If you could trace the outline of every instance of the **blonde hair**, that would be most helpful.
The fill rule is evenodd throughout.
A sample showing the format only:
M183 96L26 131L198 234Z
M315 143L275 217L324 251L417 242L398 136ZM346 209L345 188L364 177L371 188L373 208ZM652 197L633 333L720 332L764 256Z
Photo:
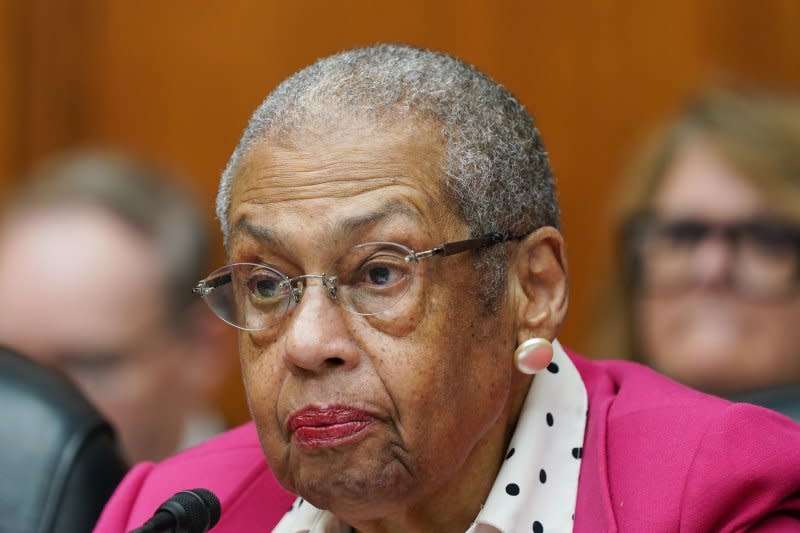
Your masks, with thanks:
M631 270L631 259L623 241L621 230L627 221L651 208L671 165L684 147L693 142L702 141L713 150L761 193L773 214L800 223L800 100L790 95L750 88L728 88L714 87L700 94L675 117L652 134L630 166L616 207L618 235L615 278L601 295L597 316L597 330L593 336L599 355L616 357L629 356L640 361L644 359L636 338L632 308L635 288Z

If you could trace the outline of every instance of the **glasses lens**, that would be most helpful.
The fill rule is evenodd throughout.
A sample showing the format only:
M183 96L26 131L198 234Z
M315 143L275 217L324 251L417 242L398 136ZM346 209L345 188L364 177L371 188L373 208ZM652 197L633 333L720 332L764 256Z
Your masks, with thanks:
M292 303L295 286L301 291L308 278L322 278L330 296L350 312L361 315L374 315L392 309L394 317L410 310L410 305L420 300L422 288L414 276L418 262L412 250L396 243L374 242L355 246L333 265L332 274L311 275L289 278L280 272L267 266L248 263L237 263L220 269L201 282L196 289L215 313L224 321L243 330L263 330L281 321ZM413 293L416 297L408 298L409 293Z
M644 281L649 287L659 289L667 289L684 285L690 280L691 275L694 252L698 244L707 235L709 228L700 222L688 221L663 222L649 221L641 233L641 252Z
M791 227L778 223L766 221L758 221L741 225L735 273L739 284L746 290L757 295L774 296L790 293L797 283L800 272L800 242Z
M218 270L203 281L200 287L200 291L210 308L225 322L244 330L261 330L280 320L288 308L292 288L287 277L278 271L263 265L244 263L236 263Z
M643 285L649 290L660 291L680 290L694 286L704 279L717 279L726 281L735 290L755 298L775 298L790 294L796 289L800 275L800 242L797 231L786 224L757 220L725 225L690 219L669 221L657 221L651 219L638 230L637 250L641 265Z
M395 308L405 297L414 286L414 275L417 264L412 251L404 246L393 243L378 242L359 245L353 248L336 263L335 270L338 280L338 299L343 306L352 312L362 315L372 315Z

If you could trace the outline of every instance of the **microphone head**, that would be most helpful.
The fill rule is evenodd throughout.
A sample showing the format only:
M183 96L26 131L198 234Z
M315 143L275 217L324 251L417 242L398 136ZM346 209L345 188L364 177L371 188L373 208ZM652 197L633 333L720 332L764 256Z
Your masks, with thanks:
M221 505L217 496L212 492L203 488L196 488L188 491L196 495L204 502L209 514L208 525L208 529L210 529L218 523L221 515Z
M177 518L179 529L188 533L205 533L218 523L221 513L221 506L217 497L210 491L200 488L178 492L163 504L158 510L168 512Z

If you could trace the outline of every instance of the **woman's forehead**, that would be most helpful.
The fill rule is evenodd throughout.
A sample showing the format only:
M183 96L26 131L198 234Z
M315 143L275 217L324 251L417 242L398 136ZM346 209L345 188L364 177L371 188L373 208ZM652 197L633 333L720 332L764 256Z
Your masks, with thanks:
M362 232L371 228L395 225L410 227L425 227L425 216L411 204L397 199L391 199L384 202L363 202L346 211L336 210L321 214L299 230L311 230L314 225L319 226L323 232L333 237L339 238ZM303 216L291 210L286 211L289 216L285 217L277 210L271 209L264 212L267 216L261 217L259 211L246 212L233 223L232 230L233 235L244 235L269 245L278 245L287 229L295 226L296 218ZM269 216L270 211L276 216ZM282 223L284 219L287 223Z
M399 176L420 178L421 185L428 181L440 186L444 160L444 148L437 131L425 123L406 122L380 127L363 121L339 126L326 125L317 130L307 128L288 137L275 138L268 136L256 143L244 154L234 185L234 191L241 183L255 178L273 190L283 186L297 184L316 186L329 182Z
M441 144L424 130L416 137L406 130L369 135L355 130L345 136L339 135L327 141L316 136L306 145L277 145L266 141L251 149L234 183L229 221L234 234L240 220L259 221L263 225L304 218L304 225L322 224L352 226L346 219L390 218L387 214L413 216L432 222L441 221L445 212L450 219L457 210L444 190Z
M746 215L761 208L763 201L757 188L742 175L726 160L709 146L703 143L692 143L681 150L670 167L655 198L655 207L664 211L703 214L709 216Z
M412 118L388 121L374 120L356 117L332 123L313 121L288 131L282 131L278 134L267 131L252 147L262 146L270 149L277 153L300 153L307 152L319 156L328 151L340 155L349 151L356 153L361 149L369 154L386 150L390 153L397 153L399 158L404 158L407 152L415 152L421 149L436 151L441 151L444 145L440 126L430 120L419 120ZM381 158L387 158L386 153Z

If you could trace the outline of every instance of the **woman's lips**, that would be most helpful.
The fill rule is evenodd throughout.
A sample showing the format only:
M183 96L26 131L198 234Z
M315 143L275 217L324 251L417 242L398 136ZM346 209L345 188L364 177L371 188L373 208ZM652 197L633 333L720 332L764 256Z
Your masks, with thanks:
M302 447L311 449L337 446L354 441L370 424L376 420L375 416L368 412L358 408L342 405L334 405L325 407L307 406L297 411L290 416L287 424L288 428L294 435L296 441Z

